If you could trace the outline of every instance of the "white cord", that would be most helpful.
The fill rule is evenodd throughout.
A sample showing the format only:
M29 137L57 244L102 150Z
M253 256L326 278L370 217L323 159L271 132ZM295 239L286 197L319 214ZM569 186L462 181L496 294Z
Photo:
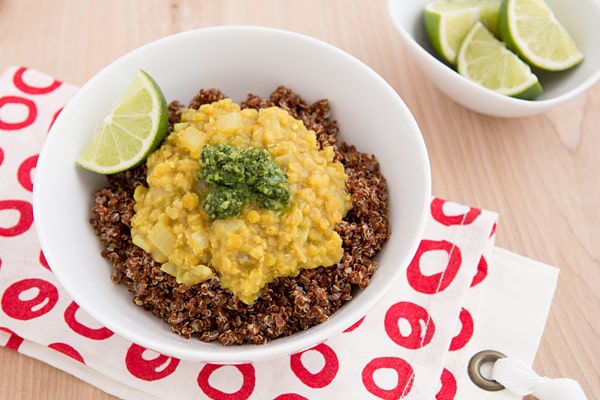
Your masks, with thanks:
M507 357L498 359L494 362L491 373L491 378L504 386L507 390L516 395L521 396L532 395L541 400L586 400L586 396L580 386L575 380L564 378L559 378L555 379L546 377L541 377L534 372L531 368L521 361Z

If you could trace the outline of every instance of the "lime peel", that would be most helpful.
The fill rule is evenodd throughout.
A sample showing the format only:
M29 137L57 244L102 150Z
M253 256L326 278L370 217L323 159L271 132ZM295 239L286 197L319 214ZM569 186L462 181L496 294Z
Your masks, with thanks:
M533 67L549 71L561 71L572 68L583 61L584 56L566 29L557 19L550 7L542 0L503 0L498 18L498 25L500 37L524 60Z
M478 21L471 29L460 48L457 60L457 69L460 74L481 85L501 94L524 99L534 98L542 92L542 88L536 75L532 72L530 67L508 48L505 43L499 40Z
M77 164L90 171L102 174L112 174L124 171L140 165L160 144L166 135L168 126L168 111L166 99L159 86L147 72L140 70L134 79L120 97L110 112L103 120L94 135L91 141L85 148L77 160Z
M424 19L426 32L430 42L438 54L446 61L452 65L456 65L456 59L460 45L475 22L480 21L489 29L493 32L497 34L497 21L500 4L496 1L490 0L436 0L427 4L424 9Z

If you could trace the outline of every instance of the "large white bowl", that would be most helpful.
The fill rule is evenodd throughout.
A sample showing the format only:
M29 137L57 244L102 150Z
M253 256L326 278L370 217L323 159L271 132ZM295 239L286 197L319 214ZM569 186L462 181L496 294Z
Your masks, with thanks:
M189 360L228 363L253 362L286 355L312 347L351 325L377 304L403 272L416 251L424 226L430 198L430 172L427 152L418 126L402 100L386 82L366 65L341 50L315 39L290 32L266 28L237 26L208 28L181 33L158 40L133 51L104 68L85 85L63 110L53 126L38 160L34 189L34 209L37 230L45 256L59 281L78 304L101 323L120 335L140 345L170 356ZM139 69L144 69L155 78L169 100L178 99L185 103L201 88L218 88L239 103L250 93L266 96L280 84L290 87L310 102L323 98L330 99L333 117L339 121L340 139L356 145L359 151L376 154L389 185L390 217L393 235L379 256L380 267L368 287L360 292L325 323L303 332L262 345L246 345L227 347L194 339L187 340L171 332L169 326L132 302L132 296L123 285L116 285L110 280L110 263L100 256L101 246L88 222L93 191L105 184L105 178L78 168L74 163L102 119Z
M524 100L513 98L496 93L461 76L438 57L430 44L425 31L423 19L423 9L431 0L388 0L388 9L392 22L406 46L409 54L432 82L443 92L458 103L480 113L501 117L520 117L533 115L544 112L563 103L588 89L600 78L600 46L597 41L600 36L600 0L546 0L561 23L563 23L585 56L584 62L574 69L559 73L538 73L544 92L534 100Z

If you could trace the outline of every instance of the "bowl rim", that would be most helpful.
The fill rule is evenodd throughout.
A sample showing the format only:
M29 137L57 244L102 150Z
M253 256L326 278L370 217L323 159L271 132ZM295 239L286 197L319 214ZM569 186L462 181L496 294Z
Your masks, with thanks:
M34 224L41 245L49 265L59 265L56 255L49 247L43 225L43 216L39 212L43 199L39 189L43 185L35 184L46 176L44 168L49 157L47 149L51 148L54 139L57 135L52 134L61 124L62 119L68 116L72 107L87 90L95 85L100 76L110 74L115 65L159 45L188 36L201 35L206 32L229 31L247 32L248 30L276 34L288 39L301 40L313 46L321 46L370 73L406 112L414 131L419 133L418 140L422 146L424 189L420 195L424 202L417 229L405 260L402 266L406 267L416 252L424 231L431 192L431 173L429 160L423 137L413 115L399 95L381 76L362 61L337 47L322 40L303 34L282 29L250 25L220 25L189 30L171 34L149 42L127 53L111 62L90 78L71 99L58 116L51 129L40 152L38 163L39 169L35 174L33 195L34 221L41 221ZM154 342L145 340L143 336L132 337L131 332L114 325L110 319L95 315L90 315L96 320L122 337L135 343L173 357L193 361L232 363L257 362L289 355L312 347L343 331L357 321L342 320L330 321L317 325L318 329L311 329L286 337L277 338L263 345L253 345L206 347L202 350L172 347L156 349ZM71 298L85 310L89 310L88 303L73 286L73 282L63 275L63 271L59 268L52 271ZM397 279L391 279L384 283L382 292L372 292L368 298L363 298L358 311L363 315L380 302Z

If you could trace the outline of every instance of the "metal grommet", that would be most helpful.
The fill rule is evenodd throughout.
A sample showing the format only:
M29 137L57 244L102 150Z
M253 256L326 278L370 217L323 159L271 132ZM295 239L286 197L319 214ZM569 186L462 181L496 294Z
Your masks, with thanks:
M486 363L495 363L498 359L506 357L505 355L499 352L491 350L486 350L476 353L470 360L468 366L468 374L473 383L482 389L489 391L498 391L504 389L504 386L496 381L487 378L482 375L481 370L482 365Z

